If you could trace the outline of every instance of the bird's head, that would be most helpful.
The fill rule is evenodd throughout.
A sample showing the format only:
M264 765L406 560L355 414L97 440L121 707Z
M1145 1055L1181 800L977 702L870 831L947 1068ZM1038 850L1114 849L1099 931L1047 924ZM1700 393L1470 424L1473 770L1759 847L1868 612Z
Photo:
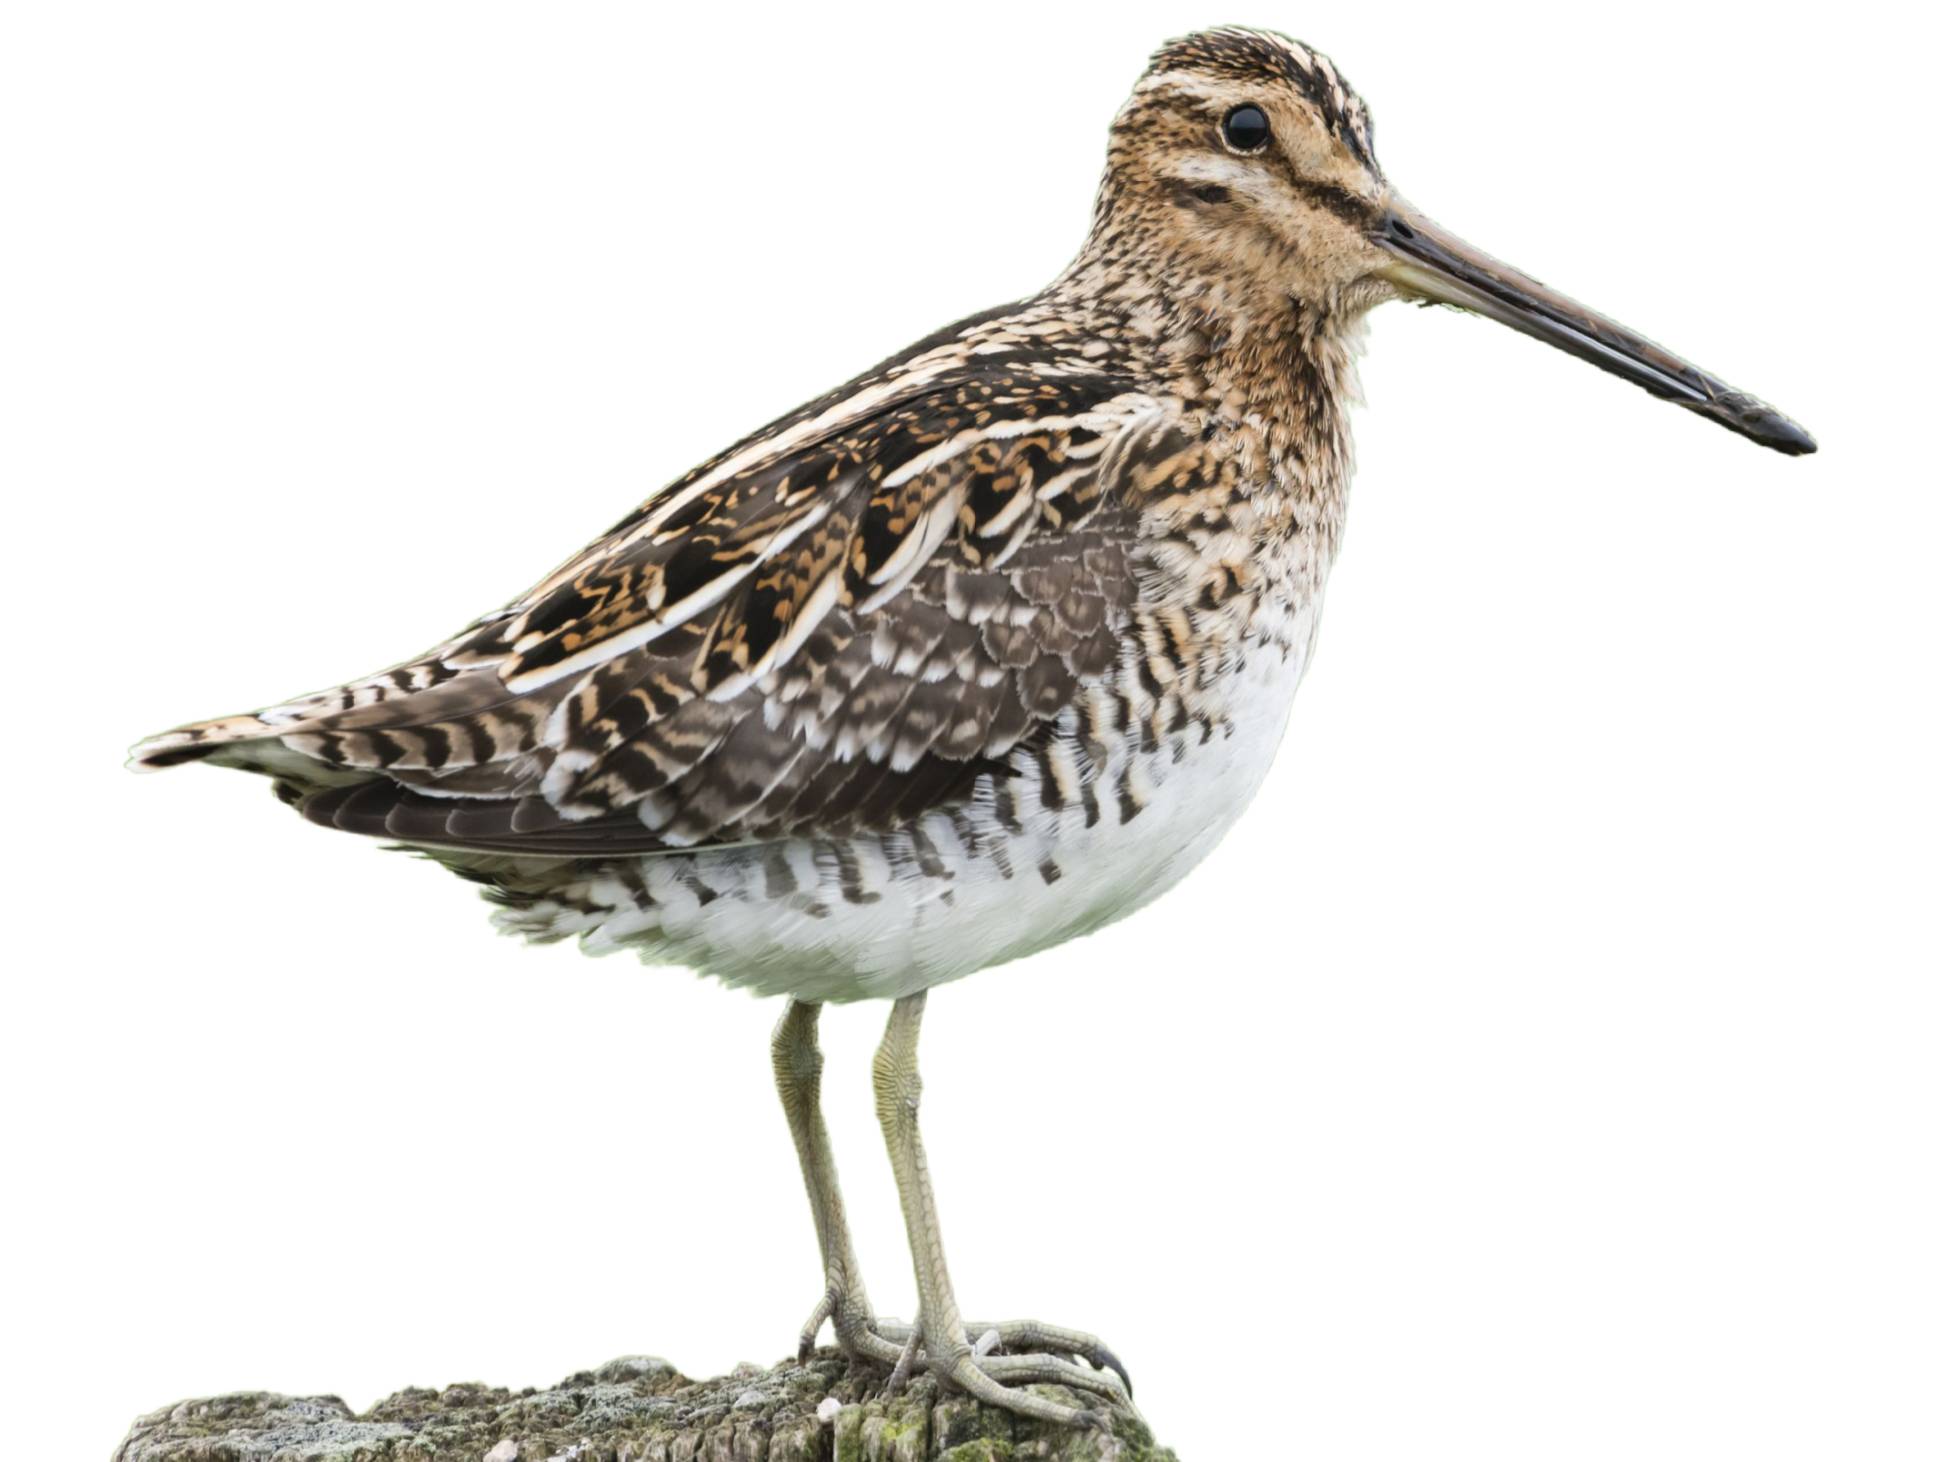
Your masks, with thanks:
M1790 420L1644 338L1463 242L1417 212L1390 185L1377 162L1367 106L1326 57L1298 42L1269 32L1224 27L1180 38L1160 48L1112 127L1108 162L1090 252L1101 262L1140 261L1208 316L1263 320L1289 318L1295 305L1314 319L1354 319L1383 300L1406 299L1460 307L1529 334L1774 449L1794 455L1814 451L1814 440Z

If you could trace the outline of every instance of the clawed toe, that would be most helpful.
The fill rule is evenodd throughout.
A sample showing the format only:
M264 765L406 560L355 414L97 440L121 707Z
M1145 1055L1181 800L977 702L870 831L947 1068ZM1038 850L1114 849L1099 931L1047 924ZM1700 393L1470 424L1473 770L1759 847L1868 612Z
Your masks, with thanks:
M819 1333L828 1318L834 1314L837 1307L837 1294L829 1288L821 1297L820 1301L801 1329L798 1339L797 1359L800 1364L807 1362L813 1354Z
M1127 1396L1134 1396L1134 1388L1127 1370L1117 1355L1099 1339L1089 1333L1029 1320L1016 1320L994 1324L973 1324L968 1326L971 1339L995 1337L989 1349L999 1349L1017 1356L1027 1353L1067 1357L1099 1370L1106 1369L1115 1373L1122 1383L1122 1391Z
M979 1402L1023 1416L1072 1427L1108 1427L1108 1415L1095 1409L1069 1406L1020 1387L1042 1383L1064 1384L1127 1406L1129 1402L1113 1380L1050 1356L977 1356L965 1352L939 1371L944 1382Z
M1096 1370L1046 1354L978 1356L971 1357L982 1370L995 1380L1005 1385L1059 1384L1098 1395L1115 1402L1129 1404L1129 1395L1117 1376L1106 1371Z

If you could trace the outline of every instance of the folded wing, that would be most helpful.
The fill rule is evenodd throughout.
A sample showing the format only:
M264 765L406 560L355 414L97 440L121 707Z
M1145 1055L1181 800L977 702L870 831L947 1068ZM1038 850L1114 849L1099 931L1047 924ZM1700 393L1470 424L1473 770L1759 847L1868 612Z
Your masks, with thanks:
M665 489L522 597L421 657L374 676L251 715L182 728L135 748L143 767L203 759L275 774L284 795L318 823L415 844L545 856L595 857L885 827L966 795L977 776L1046 731L1086 684L1115 674L1142 551L1131 494L1177 470L1193 451L1169 407L1113 377L1048 366L1021 352L974 353L953 341L806 407Z

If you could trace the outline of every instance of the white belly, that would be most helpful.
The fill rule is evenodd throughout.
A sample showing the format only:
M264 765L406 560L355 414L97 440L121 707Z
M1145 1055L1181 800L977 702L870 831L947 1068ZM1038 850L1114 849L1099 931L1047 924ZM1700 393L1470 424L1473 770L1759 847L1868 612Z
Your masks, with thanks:
M1040 950L1130 914L1178 882L1214 847L1261 785L1283 734L1316 635L1315 605L1297 610L1276 639L1247 651L1225 694L1225 722L1207 737L1194 725L1143 751L1134 732L1100 767L1078 756L1080 774L1096 782L1096 816L1075 802L1052 809L1018 796L1013 820L998 815L989 784L960 813L930 812L913 828L837 843L809 841L634 859L628 866L585 876L546 901L499 916L514 931L547 937L579 934L588 953L635 948L647 962L685 965L761 993L834 1001L902 996ZM1141 809L1126 818L1112 790L1129 772L1144 791Z

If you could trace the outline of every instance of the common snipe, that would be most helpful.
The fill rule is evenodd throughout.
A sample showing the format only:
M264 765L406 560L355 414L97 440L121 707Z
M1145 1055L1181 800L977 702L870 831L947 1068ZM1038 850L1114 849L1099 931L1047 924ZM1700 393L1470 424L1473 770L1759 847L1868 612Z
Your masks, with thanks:
M1380 173L1366 109L1325 56L1277 35L1226 28L1173 41L1158 52L1114 123L1092 230L1077 258L1040 294L954 324L754 434L658 493L512 603L395 668L255 713L189 726L139 744L134 761L152 769L198 760L261 772L310 821L423 850L485 888L504 929L694 968L788 1001L772 1053L825 1260L825 1289L803 1343L829 1318L848 1354L901 1370L919 1362L976 1397L1069 1421L1088 1415L1017 1387L1048 1379L1114 1399L1122 1367L1092 1336L1033 1323L964 1324L949 1282L918 1127L917 1033L928 988L1087 932L1150 902L1208 853L1262 780L1311 651L1346 506L1354 343L1372 306L1399 298L1456 305L1524 331L1778 451L1812 452L1813 440L1762 404L1451 237L1407 206ZM851 1243L819 1104L821 1001L894 1000L873 1073L878 1107L901 1196L922 1304L916 1326L875 1319Z

